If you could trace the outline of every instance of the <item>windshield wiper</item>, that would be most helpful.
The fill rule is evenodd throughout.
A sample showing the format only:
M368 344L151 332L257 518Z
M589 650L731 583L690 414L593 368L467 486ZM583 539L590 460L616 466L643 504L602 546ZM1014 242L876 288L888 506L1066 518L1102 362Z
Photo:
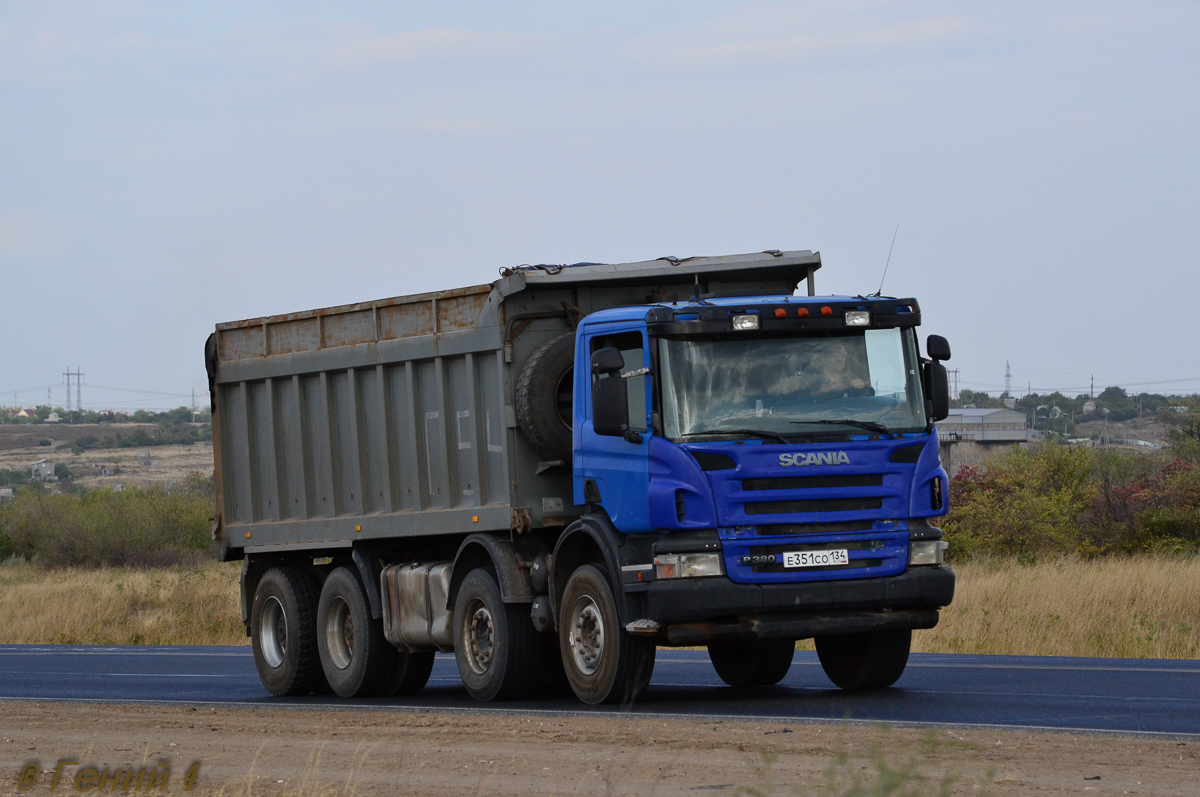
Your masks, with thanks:
M790 421L794 424L847 425L878 433L886 434L894 440L895 436L886 426L877 422L852 419L821 419L819 420L797 421Z
M698 432L694 432L683 435L683 437L689 437L724 434L735 435L747 435L778 440L780 443L789 444L789 441L781 435L773 432L751 429L713 429Z

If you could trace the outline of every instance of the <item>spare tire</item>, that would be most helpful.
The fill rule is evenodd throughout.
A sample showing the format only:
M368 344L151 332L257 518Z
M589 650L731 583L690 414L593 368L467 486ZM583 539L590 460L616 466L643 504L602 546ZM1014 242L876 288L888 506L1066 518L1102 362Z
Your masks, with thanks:
M516 387L515 408L518 424L531 444L546 460L570 462L572 450L572 411L575 334L567 333L544 344L533 353L521 371Z

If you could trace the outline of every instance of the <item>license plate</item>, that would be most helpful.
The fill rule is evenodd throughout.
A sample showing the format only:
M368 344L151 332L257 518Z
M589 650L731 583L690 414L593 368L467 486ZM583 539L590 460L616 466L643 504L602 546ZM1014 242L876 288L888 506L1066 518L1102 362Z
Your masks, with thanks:
M833 550L787 552L783 554L785 568L821 567L843 565L849 564L848 549L835 549Z

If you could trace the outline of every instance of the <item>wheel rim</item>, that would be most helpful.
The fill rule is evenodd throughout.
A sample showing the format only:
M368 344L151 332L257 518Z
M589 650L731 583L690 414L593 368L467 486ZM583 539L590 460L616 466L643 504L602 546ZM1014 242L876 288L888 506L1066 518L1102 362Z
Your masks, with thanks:
M602 614L595 600L589 596L581 596L576 603L572 615L568 640L573 662L576 668L585 675L593 675L598 671L603 661L605 640L605 628Z
M280 667L285 658L287 649L287 625L286 614L279 599L273 596L267 599L260 618L259 633L259 646L265 660L272 669Z
M332 662L337 669L346 669L353 659L355 642L355 631L353 615L347 602L341 597L335 597L331 603L326 622L326 645Z
M463 626L462 648L471 671L478 675L486 673L490 666L495 650L495 630L492 615L482 600L476 598L469 603L465 615L466 621Z

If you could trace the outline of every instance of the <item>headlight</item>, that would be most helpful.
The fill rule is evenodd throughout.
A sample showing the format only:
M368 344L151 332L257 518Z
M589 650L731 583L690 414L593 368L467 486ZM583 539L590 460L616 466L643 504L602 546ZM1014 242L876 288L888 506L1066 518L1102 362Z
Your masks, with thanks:
M924 541L914 541L910 543L909 566L925 565L941 565L943 561L943 553L948 547L948 543L942 540L928 540Z
M692 553L690 554L666 554L655 557L656 578L663 579L706 577L723 575L720 553Z
M745 331L759 329L759 316L756 314L739 314L732 316L732 326L734 330Z
M844 316L844 322L846 326L869 326L871 322L871 312L868 310L847 310Z

